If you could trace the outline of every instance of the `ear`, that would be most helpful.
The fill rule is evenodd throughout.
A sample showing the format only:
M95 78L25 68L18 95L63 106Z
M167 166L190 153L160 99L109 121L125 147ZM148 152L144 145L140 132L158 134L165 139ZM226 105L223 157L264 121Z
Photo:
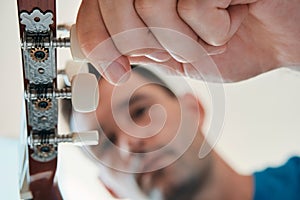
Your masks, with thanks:
M199 118L199 124L201 128L202 126L204 121L205 113L204 109L200 101L194 94L188 93L182 96L182 98L183 102L186 107L194 116Z

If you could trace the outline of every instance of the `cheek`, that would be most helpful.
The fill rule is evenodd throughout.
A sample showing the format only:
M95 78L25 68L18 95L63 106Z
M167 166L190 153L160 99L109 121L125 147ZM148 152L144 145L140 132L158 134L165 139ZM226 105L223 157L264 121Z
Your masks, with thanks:
M180 127L181 121L181 114L180 109L176 108L175 109L171 107L166 109L166 119L163 127L160 134L163 139L164 137L165 142L168 142L174 138L178 132Z
M172 142L171 149L172 147L174 151L181 153L182 151L187 149L192 144L195 139L198 141L199 140L195 138L197 138L202 134L198 134L199 130L198 131L199 127L198 117L191 112L187 110L183 111L179 108L178 109L174 109L170 112L164 127L161 133L164 136L160 136L163 138L164 144L171 142ZM197 145L197 151L199 151L199 145Z

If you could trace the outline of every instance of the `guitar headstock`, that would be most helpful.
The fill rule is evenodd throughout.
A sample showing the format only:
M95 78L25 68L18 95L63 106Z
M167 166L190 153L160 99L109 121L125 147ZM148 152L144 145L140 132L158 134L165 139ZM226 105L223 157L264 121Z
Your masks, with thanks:
M21 186L21 199L62 199L54 181L56 169L57 161L58 144L68 142L86 145L98 144L98 131L92 131L81 133L77 133L63 134L58 132L58 117L59 103L60 99L71 99L74 109L83 112L90 112L96 109L98 102L98 96L97 81L94 75L84 73L79 73L72 81L67 79L68 84L64 88L59 88L58 80L57 57L57 48L70 48L70 37L61 38L57 38L56 12L56 4L55 0L42 1L36 0L18 0L18 11L22 58L22 62L24 89L24 95L26 118L26 126L23 133L28 147L25 154L25 160L23 164L23 171L20 182Z

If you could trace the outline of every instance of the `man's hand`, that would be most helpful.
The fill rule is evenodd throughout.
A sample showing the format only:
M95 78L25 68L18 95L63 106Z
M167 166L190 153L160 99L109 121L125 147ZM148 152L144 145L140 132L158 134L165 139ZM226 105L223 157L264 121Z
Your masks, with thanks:
M192 76L195 70L190 70L188 62L195 61L187 59L188 55L197 56L200 61L205 54L210 55L222 76L227 81L237 81L246 79L283 65L300 64L300 23L300 0L222 0L126 0L83 0L77 19L77 34L80 45L84 53L99 70L102 75L112 82L116 82L125 72L130 70L130 62L156 62L165 63L177 70ZM210 70L210 66L205 62L197 62L201 73L210 76L218 76L215 70ZM195 48L195 44L202 46L204 50L199 52L199 48ZM180 39L180 37L191 40Z

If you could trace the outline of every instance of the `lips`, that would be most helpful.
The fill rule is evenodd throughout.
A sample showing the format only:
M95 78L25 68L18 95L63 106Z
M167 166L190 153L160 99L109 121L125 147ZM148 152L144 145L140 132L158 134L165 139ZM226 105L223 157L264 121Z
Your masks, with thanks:
M171 154L164 152L166 153L153 156L151 158L149 154L145 156L145 158L141 160L141 164L142 164L140 168L142 170L136 176L136 180L139 186L142 190L144 193L148 194L154 189L159 182L162 182L160 180L164 178L166 167L173 163L174 159L174 157L170 155Z
M152 172L158 170L159 170L171 164L174 160L171 160L170 156L165 155L167 154L162 155L160 154L161 155L156 155L154 156L146 155L144 159L143 159L141 163L142 163L141 170L142 173Z

